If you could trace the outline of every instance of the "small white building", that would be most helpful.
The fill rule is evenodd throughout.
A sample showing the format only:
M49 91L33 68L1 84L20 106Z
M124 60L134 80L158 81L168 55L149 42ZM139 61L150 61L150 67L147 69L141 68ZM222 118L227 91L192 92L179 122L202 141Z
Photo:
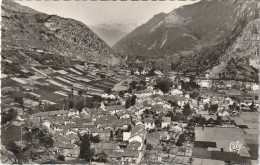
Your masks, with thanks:
M123 132L123 141L129 141L129 139L131 136L131 132Z
M168 126L170 126L171 122L171 117L164 117L163 116L162 121L161 127L164 128Z
M182 95L184 93L180 90L178 89L174 89L170 91L170 94L173 95Z
M154 129L155 127L155 123L154 119L148 118L144 119L145 130L146 129L150 130L148 129Z
M255 91L259 90L259 85L257 84L255 84L251 86L251 90Z

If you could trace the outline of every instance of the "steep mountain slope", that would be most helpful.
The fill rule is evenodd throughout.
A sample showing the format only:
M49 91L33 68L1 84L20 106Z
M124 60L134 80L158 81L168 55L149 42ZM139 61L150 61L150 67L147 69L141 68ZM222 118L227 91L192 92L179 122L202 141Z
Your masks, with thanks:
M224 77L231 77L241 79L247 79L251 78L254 79L254 75L257 75L257 69L259 69L259 57L260 47L259 49L260 41L260 19L256 19L249 22L245 27L242 32L236 39L231 46L227 49L223 55L219 58L220 64L214 67L213 68L210 72L210 77L213 78L218 78L219 76Z
M14 47L25 48L34 48L44 50L53 53L72 58L82 59L83 60L95 62L107 65L115 65L119 64L122 60L121 56L113 51L109 46L92 31L84 24L78 21L71 19L64 18L57 16L53 15L49 15L35 11L29 8L20 5L14 2L4 0L2 4L2 48Z
M196 70L202 66L196 64L193 68L189 68L191 63L208 63L208 59L215 59L207 66L203 67L203 70L218 64L217 60L220 54L223 53L241 32L244 26L251 20L258 18L260 6L258 1L236 1L232 0L220 1L215 1L203 0L197 3L176 9L167 14L163 13L156 15L146 23L137 28L115 44L114 49L121 53L130 55L135 59L144 57L144 59L155 60L162 59L167 62L171 63L172 62L179 65L178 69ZM204 55L206 61L200 60L201 51ZM212 51L215 50L219 53L203 53L203 52Z

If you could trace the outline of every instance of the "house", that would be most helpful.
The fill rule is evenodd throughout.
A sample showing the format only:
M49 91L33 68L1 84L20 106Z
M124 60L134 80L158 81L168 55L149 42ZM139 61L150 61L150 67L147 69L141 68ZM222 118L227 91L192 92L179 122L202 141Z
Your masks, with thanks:
M135 141L133 141L129 143L127 147L127 150L133 150L131 151L135 150L133 151L138 151L142 150L143 144L141 142Z
M251 90L255 91L259 91L259 85L257 84L255 84L251 86Z
M147 134L146 141L147 144L151 144L153 146L157 146L159 144L160 140L160 134L156 132L152 132L152 133Z
M194 146L193 157L197 158L208 159L212 159L226 161L231 161L240 162L237 164L248 164L247 160L250 160L250 156L247 148L245 147L240 148L239 154L235 148L229 148L232 147L232 143L238 143L243 146L245 145L244 133L242 129L234 127L196 127L195 130L195 139Z
M122 161L126 162L126 164L131 163L135 163L136 162L138 158L140 153L135 151L127 150L126 149L123 153L122 157Z
M92 143L90 147L94 149L96 153L101 153L102 151L106 153L108 152L115 151L120 151L122 152L118 143L110 143L112 142L105 143L102 142L98 143Z
M174 89L170 91L170 94L173 95L182 95L184 93L180 90L178 89Z
M61 145L59 147L63 153L63 155L67 158L77 158L77 157L79 154L79 147L77 145L73 144L65 144L67 145L62 145L62 148Z
M105 106L104 108L107 112L108 110L110 114L115 114L120 111L125 110L125 107L122 105L114 105L112 106Z
M148 130L150 129L154 129L155 127L155 120L151 118L145 118L144 121L145 129L149 129Z
M168 126L170 126L171 122L171 117L163 117L162 120L161 127L164 128Z
M135 127L133 127L131 131L131 135L129 139L129 143L130 143L134 141L140 142L142 144L144 143L145 137L145 128L143 124L141 122L137 122Z
M175 101L178 105L182 107L183 106L189 102L189 99L185 97L174 96L176 97L171 97L171 100Z
M110 130L108 129L103 129L105 130L100 130L99 129L98 134L100 138L100 140L109 140L110 138Z
M212 82L209 80L198 80L197 84L198 83L199 86L200 84L200 87L205 88L210 88L212 86Z
M109 163L117 163L122 160L123 154L124 156L123 152L113 151L108 152L106 154L106 158Z
M129 141L129 139L131 136L131 132L123 132L123 141Z

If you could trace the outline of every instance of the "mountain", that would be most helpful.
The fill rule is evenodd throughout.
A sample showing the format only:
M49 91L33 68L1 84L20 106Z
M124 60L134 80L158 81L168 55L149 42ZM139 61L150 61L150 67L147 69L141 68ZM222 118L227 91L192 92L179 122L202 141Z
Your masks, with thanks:
M110 46L112 46L118 41L126 35L127 35L127 32L117 31L119 30L112 30L104 28L93 27L89 27L101 38Z
M209 73L209 77L212 78L218 78L219 76L223 77L243 79L254 79L258 80L258 77L256 76L258 72L259 66L259 57L260 47L259 49L260 41L259 35L260 33L260 19L256 19L251 21L244 27L242 32L240 34L234 41L231 46L230 45L219 59L220 63L212 68Z
M110 46L112 46L118 41L125 36L131 31L139 25L135 23L123 24L117 24L119 23L113 24L109 24L103 23L105 24L100 24L96 26L89 26L91 29L92 30L101 38Z
M2 3L2 48L15 48L26 49L30 48L43 50L47 52L57 54L66 57L79 59L98 63L106 65L117 65L121 63L122 59L120 55L112 50L108 45L83 23L72 19L64 18L54 15L48 15L20 5L11 1L4 0Z
M223 59L221 57L241 33L246 25L252 20L259 18L259 13L260 5L258 1L227 0L223 1L217 1L203 0L199 2L178 8L169 13L161 13L156 15L146 23L138 27L114 45L112 48L123 54L129 55L133 59L139 59L153 61L157 62L162 60L168 64L163 66L169 66L171 62L174 69L192 71L196 71L200 70L204 71L220 64Z

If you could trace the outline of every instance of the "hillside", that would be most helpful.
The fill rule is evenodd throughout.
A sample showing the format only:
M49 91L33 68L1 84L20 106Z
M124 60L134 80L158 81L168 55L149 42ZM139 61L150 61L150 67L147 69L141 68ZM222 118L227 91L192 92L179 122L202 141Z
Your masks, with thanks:
M254 75L257 75L259 67L259 49L260 41L259 37L260 31L260 19L255 19L257 20L250 21L245 27L242 32L236 39L233 43L225 52L220 58L221 63L213 68L210 72L210 78L218 78L219 76L224 77L231 77L241 79L247 79L251 78L254 79ZM256 79L258 79L257 76Z
M17 48L27 49L30 48L43 50L47 52L52 53L66 57L79 59L98 63L106 65L118 65L122 60L120 55L116 53L101 39L84 24L76 20L64 18L54 15L49 15L35 11L27 7L24 7L14 2L4 0L2 4L2 49Z
M210 1L204 0L197 3L178 8L169 13L161 13L156 15L147 22L134 30L113 46L114 49L123 54L127 54L134 59L138 59L154 61L163 60L169 63L173 63L179 70L205 70L219 64L220 59L218 59L226 50L243 30L244 27L252 20L259 18L259 10L260 6L258 1L235 1L231 0L221 1ZM199 63L207 63L205 66Z

